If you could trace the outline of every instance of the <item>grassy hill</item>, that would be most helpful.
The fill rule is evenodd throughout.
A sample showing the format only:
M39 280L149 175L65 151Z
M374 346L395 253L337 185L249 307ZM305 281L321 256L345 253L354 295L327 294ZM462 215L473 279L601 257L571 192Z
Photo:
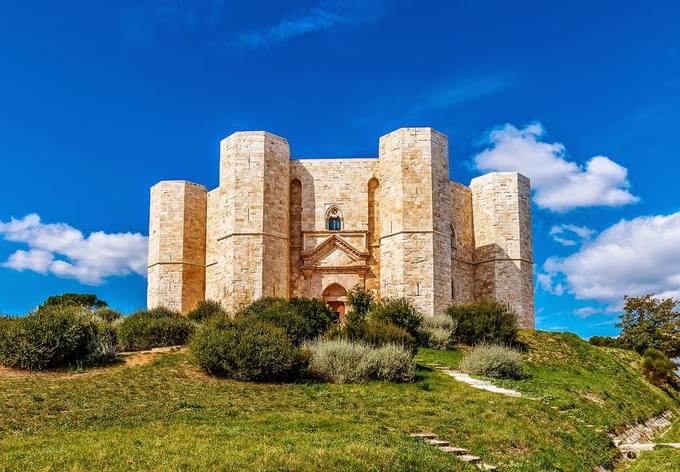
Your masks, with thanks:
M29 376L0 374L0 471L21 470L367 470L476 470L435 449L410 438L408 432L431 431L506 471L593 470L596 465L610 465L617 455L606 432L680 406L679 398L647 383L636 366L637 356L629 352L595 347L570 334L523 332L529 379L497 382L542 400L506 397L471 388L426 365L435 361L455 368L462 356L461 350L443 352L420 349L417 381L411 384L369 383L358 385L298 384L277 385L248 383L210 378L194 366L187 352L166 353L141 366L118 365L86 372Z
M676 449L664 448L658 448L653 451L642 453L638 460L629 464L624 464L623 469L627 472L671 471L676 471L680 470L680 451ZM680 443L680 422L677 418L671 429L658 437L655 441L663 443Z

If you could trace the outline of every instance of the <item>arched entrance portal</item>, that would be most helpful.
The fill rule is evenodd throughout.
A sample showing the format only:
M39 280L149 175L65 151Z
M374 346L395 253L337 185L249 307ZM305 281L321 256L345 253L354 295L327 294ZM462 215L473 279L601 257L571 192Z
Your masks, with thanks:
M329 305L333 311L337 313L341 320L344 321L346 312L346 299L347 291L340 284L334 283L325 288L322 294L322 300Z

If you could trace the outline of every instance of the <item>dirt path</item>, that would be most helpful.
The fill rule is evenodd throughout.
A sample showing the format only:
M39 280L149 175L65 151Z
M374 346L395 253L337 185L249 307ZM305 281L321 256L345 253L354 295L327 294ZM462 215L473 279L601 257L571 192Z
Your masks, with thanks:
M168 346L145 351L125 352L119 354L119 362L106 366L90 368L80 371L69 369L63 369L44 371L29 371L4 367L0 365L0 379L17 379L40 378L70 379L85 378L111 371L113 369L127 367L137 367L151 363L156 357L164 353L181 351L184 347L182 346Z

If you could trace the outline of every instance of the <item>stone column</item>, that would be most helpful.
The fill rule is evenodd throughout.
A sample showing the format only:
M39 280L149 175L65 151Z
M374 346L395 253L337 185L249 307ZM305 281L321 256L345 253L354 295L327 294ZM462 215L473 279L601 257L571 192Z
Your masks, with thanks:
M149 308L162 306L185 313L193 309L199 301L204 300L205 284L206 203L207 193L203 186L185 181L163 181L151 187L148 265L148 279L147 304Z
M221 142L220 178L221 202L215 206L219 215L216 219L224 222L220 233L217 237L217 264L221 269L220 288L209 292L217 293L225 307L232 311L258 298L266 296L287 297L289 292L289 177L290 151L286 140L267 132L236 132Z
M451 260L449 229L451 200L451 192L448 175L448 141L446 136L430 128L403 128L381 137L379 161L380 179L379 195L380 253L380 284L381 296L410 298L426 315L431 315L442 311L450 300Z
M529 178L514 172L500 172L489 174L473 179L470 186L472 193L475 246L474 256L475 268L475 298L490 297L509 304L517 315L519 327L534 328L533 256L532 250L530 187Z

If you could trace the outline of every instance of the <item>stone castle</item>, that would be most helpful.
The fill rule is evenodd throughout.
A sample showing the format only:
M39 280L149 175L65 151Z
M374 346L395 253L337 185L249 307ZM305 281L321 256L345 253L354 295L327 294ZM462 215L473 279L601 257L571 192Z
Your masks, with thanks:
M529 179L517 173L492 173L473 179L469 187L449 180L448 137L430 128L402 128L380 138L378 158L291 159L287 140L266 132L237 132L221 141L219 186L213 190L185 181L162 181L151 188L148 282L148 307L164 306L186 313L203 300L217 300L230 312L263 296L287 297L300 296L323 298L341 316L345 311L346 292L357 284L373 291L376 297L407 297L427 315L440 314L450 303L465 303L488 296L509 304L517 314L520 327L534 327L530 190Z

